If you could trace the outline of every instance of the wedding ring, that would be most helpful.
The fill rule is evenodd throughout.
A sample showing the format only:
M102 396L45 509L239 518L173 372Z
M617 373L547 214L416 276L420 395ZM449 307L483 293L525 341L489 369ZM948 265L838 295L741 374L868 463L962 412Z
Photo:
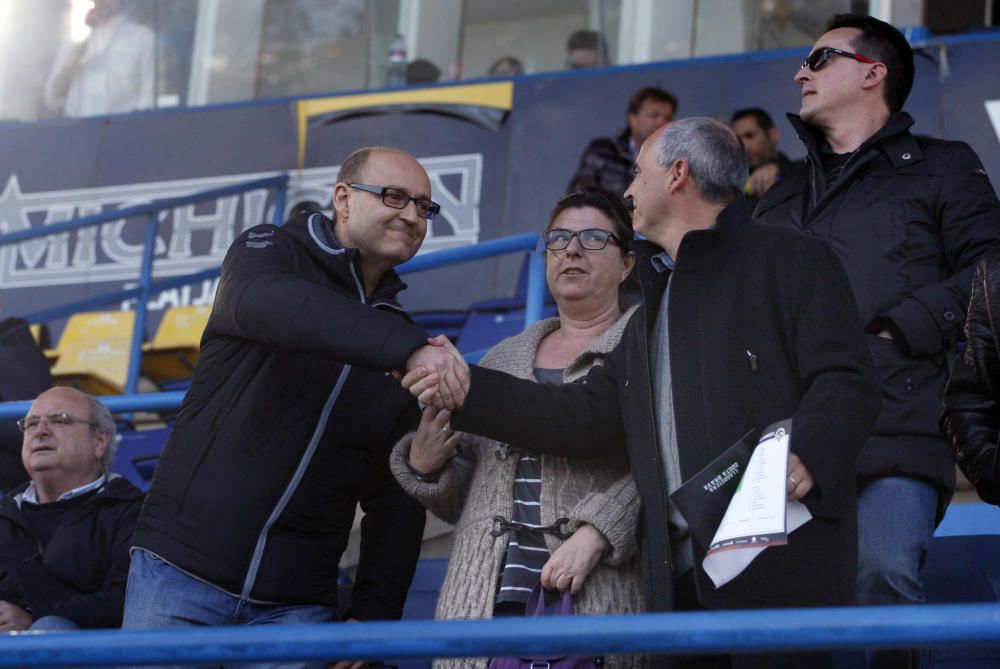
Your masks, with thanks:
M451 431L449 426L445 425L447 426L442 427L440 431L446 435L449 435Z
M789 474L788 479L793 485L794 488L798 485L798 481L793 477Z

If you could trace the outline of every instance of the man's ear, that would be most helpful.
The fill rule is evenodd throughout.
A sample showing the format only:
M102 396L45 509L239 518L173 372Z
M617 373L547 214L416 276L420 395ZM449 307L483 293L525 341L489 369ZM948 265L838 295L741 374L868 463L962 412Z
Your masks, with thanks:
M773 145L777 145L779 136L778 128L772 126L772 127L767 130L767 134L770 141Z
M667 188L670 193L675 193L686 183L690 176L689 166L686 160L682 159L676 159L667 172Z
M110 437L108 433L102 432L96 437L95 452L95 457L99 460L103 459L108 447Z
M872 63L867 70L862 85L862 89L869 89L877 86L884 81L887 76L888 72L886 65L882 63Z
M338 182L334 187L332 201L333 199L333 208L335 212L337 220L345 220L349 214L349 197L351 189L346 183Z

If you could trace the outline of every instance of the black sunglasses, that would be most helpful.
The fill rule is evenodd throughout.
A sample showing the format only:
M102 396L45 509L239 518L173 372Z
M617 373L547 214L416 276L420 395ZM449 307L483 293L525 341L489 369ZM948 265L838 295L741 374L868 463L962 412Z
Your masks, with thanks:
M821 47L810 53L801 66L803 68L807 68L812 71L818 71L827 63L831 55L835 55L850 58L862 62L871 64L878 63L878 61L853 53L831 47Z
M356 183L350 183L349 187L379 195L386 206L397 209L404 209L412 199L416 207L418 214L423 218L430 220L440 212L440 204L427 199L413 198L405 191L399 188L378 186Z
M586 250L601 250L605 248L610 240L619 245L619 240L612 232L602 229L596 228L574 231L558 228L553 228L544 232L542 237L548 250L562 250L568 248L573 238L577 238L582 248Z

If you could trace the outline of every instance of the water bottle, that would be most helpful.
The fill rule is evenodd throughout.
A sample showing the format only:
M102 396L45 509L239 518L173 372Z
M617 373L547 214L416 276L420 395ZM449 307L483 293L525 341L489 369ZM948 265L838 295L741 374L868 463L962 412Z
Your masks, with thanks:
M386 76L386 86L392 88L406 86L406 78L407 53L405 41L401 34L397 34L390 45L388 52Z

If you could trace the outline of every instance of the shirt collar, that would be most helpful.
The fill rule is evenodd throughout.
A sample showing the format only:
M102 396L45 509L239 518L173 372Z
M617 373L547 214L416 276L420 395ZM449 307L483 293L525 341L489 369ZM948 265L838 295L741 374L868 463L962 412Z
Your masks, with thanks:
M66 501L100 488L106 482L106 475L103 474L94 481L66 492L59 496L56 501ZM37 505L39 504L37 493L37 487L34 481L31 481L25 491L18 496L19 498L18 502L25 501Z
M668 271L674 270L676 264L666 251L664 251L652 256L650 259L651 264L656 272L662 274Z

